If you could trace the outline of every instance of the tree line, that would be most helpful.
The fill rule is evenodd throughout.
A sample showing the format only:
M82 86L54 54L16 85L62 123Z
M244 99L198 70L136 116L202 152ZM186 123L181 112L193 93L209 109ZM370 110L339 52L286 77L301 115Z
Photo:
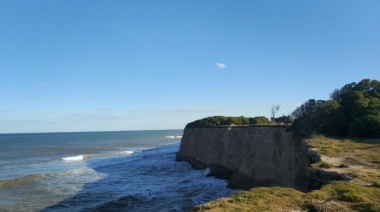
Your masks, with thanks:
M365 79L357 83L355 82L347 84L341 88L334 90L330 96L330 100L319 100L311 99L307 101L299 107L291 114L291 118L294 120L293 127L306 135L319 134L323 134L335 136L366 137L380 137L380 82L376 80Z
M215 116L211 117L209 117L198 120L197 120L186 125L186 128L210 127L226 126L237 125L251 125L268 124L270 123L269 119L263 116L251 117L243 117L245 116L235 117Z
M211 127L238 125L255 125L262 124L279 123L292 124L293 129L306 136L310 136L314 134L323 134L332 136L355 137L380 137L380 82L376 80L364 79L358 83L354 82L347 84L339 89L335 89L330 96L330 100L319 100L311 99L307 101L299 107L288 116L274 117L276 113L279 109L280 105L273 106L271 110L271 121L267 118L263 116L259 116L251 118L242 116L236 117L215 116L197 120L186 125L186 128Z

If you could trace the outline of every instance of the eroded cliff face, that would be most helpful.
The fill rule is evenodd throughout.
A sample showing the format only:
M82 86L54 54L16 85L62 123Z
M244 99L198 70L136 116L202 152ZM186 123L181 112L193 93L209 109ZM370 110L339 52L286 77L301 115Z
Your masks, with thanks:
M278 126L250 126L248 127L227 127L205 128L186 128L182 138L179 152L177 154L177 161L187 161L197 168L210 168L212 175L219 177L228 179L231 187L246 189L259 186L277 186L290 187L305 192L308 188L308 180L309 176L308 171L309 162L306 146L302 140L286 127Z

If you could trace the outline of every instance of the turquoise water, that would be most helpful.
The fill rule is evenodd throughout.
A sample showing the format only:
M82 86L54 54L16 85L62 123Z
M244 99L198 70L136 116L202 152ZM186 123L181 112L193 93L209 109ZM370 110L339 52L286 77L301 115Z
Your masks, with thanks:
M175 162L175 154L179 148L179 144L183 130L164 130L160 131L91 132L81 133L47 133L25 134L0 134L0 211L146 211L188 211L192 206L221 197L229 195L235 191L227 188L225 181L207 177L209 170L193 170L186 162Z

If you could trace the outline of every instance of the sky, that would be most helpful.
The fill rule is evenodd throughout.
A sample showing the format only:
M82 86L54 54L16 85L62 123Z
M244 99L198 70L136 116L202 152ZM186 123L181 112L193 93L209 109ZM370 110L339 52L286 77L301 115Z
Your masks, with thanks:
M257 116L270 117L270 110L274 104L282 104L276 116L287 115L308 99L328 99L333 90L352 82L357 82L365 78L380 80L380 0L326 0L322 1L242 0L156 0L114 0L110 1L88 0L18 0L14 1L0 0L0 133L97 131L181 129L188 123L201 118L215 115L252 117Z

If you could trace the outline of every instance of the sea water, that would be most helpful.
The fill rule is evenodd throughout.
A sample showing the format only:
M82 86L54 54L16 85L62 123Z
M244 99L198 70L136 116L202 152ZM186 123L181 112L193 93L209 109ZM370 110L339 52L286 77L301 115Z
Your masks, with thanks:
M210 170L194 170L187 162L175 162L175 154L179 149L179 145L183 130L162 130L158 131L93 132L70 133L0 134L0 211L189 211L193 206L230 195L236 191L227 188L227 182L207 176Z

